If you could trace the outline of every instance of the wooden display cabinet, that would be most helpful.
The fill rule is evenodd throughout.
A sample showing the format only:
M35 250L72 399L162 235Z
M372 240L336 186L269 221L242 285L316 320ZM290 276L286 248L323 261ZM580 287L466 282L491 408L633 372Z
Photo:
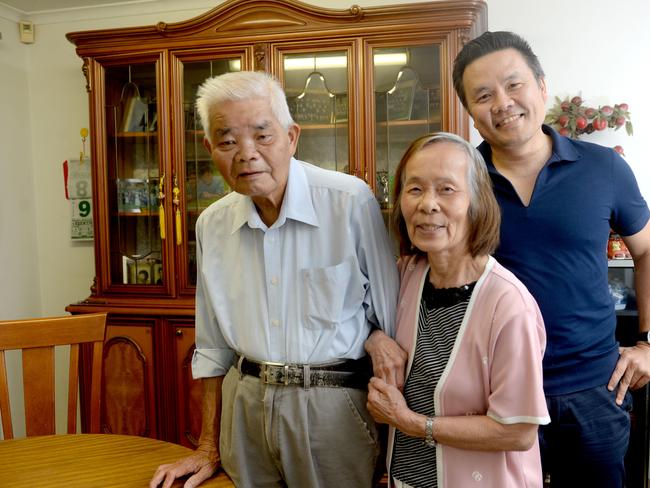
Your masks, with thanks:
M72 313L108 312L103 423L107 431L123 434L145 435L190 445L195 443L200 425L200 383L191 379L196 255L194 224L202 210L229 191L202 145L203 134L194 106L197 88L209 76L240 70L264 70L276 76L283 85L292 114L302 129L296 157L327 168L350 173L364 179L373 189L386 216L391 212L392 175L404 149L416 136L442 129L468 137L469 120L454 92L452 82L452 61L465 42L486 30L487 5L484 0L456 0L337 10L312 6L292 0L230 0L199 16L179 23L68 33L82 61L89 97L93 171L95 257L96 273L89 297L66 308Z

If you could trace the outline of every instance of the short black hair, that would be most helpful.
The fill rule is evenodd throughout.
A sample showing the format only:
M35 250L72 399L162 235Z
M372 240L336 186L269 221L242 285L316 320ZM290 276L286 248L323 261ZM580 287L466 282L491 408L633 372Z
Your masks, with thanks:
M463 76L467 66L477 59L493 52L509 49L515 49L523 56L538 82L542 80L545 76L544 72L538 58L534 53L527 41L520 36L512 32L504 31L487 31L480 36L472 40L465 45L456 57L453 68L453 82L455 90L463 105L466 109L468 108L463 83Z

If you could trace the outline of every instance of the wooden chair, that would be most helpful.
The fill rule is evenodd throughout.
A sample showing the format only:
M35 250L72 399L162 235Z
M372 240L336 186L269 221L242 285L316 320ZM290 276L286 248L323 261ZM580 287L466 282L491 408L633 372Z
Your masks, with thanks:
M89 408L90 414L89 433L100 433L100 416L101 376L106 318L106 313L24 320L0 321L0 414L2 418L2 426L5 439L13 439L13 434L5 358L5 350L22 350L23 379L26 435L31 436L55 434L55 403L54 346L63 345L70 345L70 356L68 390L68 433L76 433L79 371L79 345L83 343L92 343L91 391Z

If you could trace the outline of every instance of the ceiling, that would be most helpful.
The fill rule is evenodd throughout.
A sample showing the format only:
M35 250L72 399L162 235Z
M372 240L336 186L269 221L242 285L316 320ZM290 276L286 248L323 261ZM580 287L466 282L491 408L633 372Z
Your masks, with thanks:
M0 0L0 5L3 5L25 14L33 14L43 12L49 12L62 10L104 6L110 6L130 4L155 2L160 0Z

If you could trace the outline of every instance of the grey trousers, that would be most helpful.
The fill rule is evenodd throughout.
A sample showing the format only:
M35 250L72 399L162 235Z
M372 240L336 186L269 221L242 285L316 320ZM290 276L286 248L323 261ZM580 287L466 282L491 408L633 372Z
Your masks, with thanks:
M235 368L231 368L224 379L222 390L222 403L220 451L222 465L237 487L244 488L358 488L371 487L379 450L378 434L373 420L366 408L367 391L357 389L317 387L307 389L293 386L264 385L258 378L245 375L241 377Z

